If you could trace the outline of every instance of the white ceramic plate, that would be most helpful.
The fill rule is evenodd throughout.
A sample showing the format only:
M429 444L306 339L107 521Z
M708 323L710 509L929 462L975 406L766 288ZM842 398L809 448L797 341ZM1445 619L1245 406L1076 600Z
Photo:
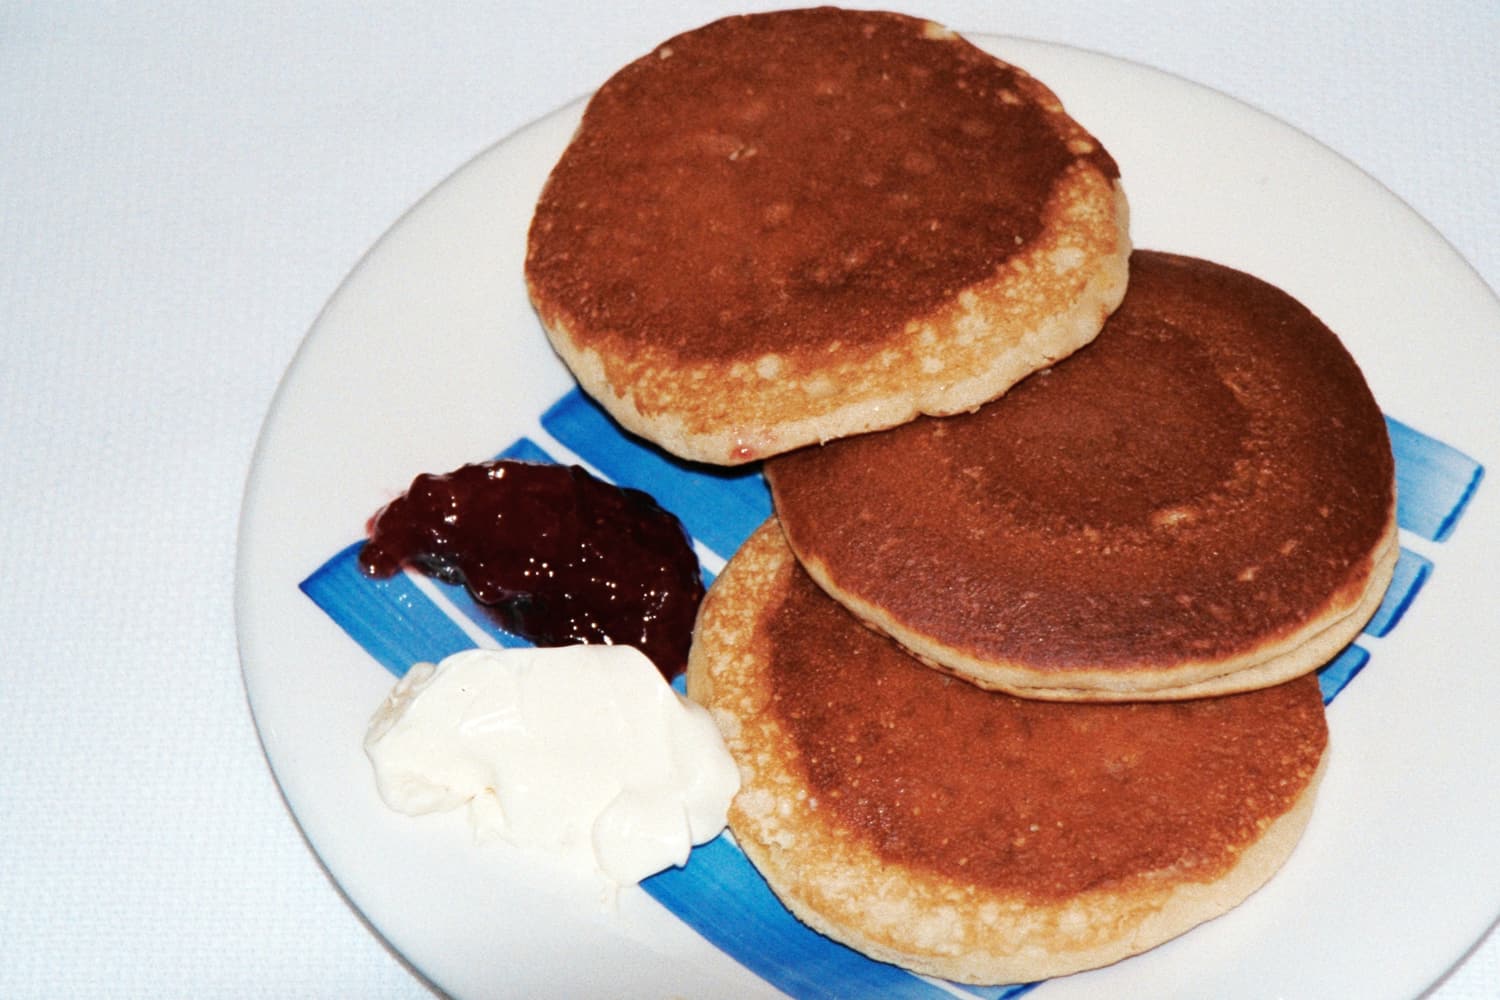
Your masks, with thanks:
M535 428L538 415L573 384L548 347L527 301L521 276L525 233L535 196L576 122L576 106L539 121L465 165L391 228L329 302L288 371L264 427L247 490L240 539L237 605L245 682L267 755L297 820L340 887L396 949L447 991L464 998L493 995L752 996L772 991L640 892L626 892L612 909L564 874L499 846L475 847L460 815L411 820L385 810L360 745L367 719L393 680L298 590L299 581L360 534L365 518L418 474L485 458ZM1402 538L1436 567L1399 629L1376 641L1370 665L1330 708L1334 756L1312 824L1291 862L1271 884L1236 911L1142 957L1038 987L1033 996L1400 997L1416 995L1454 963L1500 911L1500 763L1499 576L1500 510L1492 483L1480 489L1454 535L1440 545ZM999 38L979 41L1047 82L1118 159L1132 204L1136 245L1205 256L1265 277L1302 299L1347 341L1386 411L1493 467L1500 455L1494 388L1500 381L1500 305L1440 236L1377 183L1304 135L1222 95L1140 66L1061 47Z

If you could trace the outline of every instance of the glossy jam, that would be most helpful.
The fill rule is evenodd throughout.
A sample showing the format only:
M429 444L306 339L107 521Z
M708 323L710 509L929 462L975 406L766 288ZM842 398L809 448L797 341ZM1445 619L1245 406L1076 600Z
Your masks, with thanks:
M684 669L703 586L697 561L681 523L644 492L604 483L579 467L502 460L464 466L450 473L418 475L407 492L379 511L369 522L369 540L360 552L360 564L371 576L389 576L408 565L447 583L463 584L501 627L543 646L589 643L629 644L643 650L669 679Z

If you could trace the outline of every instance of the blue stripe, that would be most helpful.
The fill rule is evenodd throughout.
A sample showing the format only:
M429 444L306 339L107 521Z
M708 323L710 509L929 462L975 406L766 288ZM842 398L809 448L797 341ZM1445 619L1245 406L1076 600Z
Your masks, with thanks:
M558 464L558 460L551 455L529 438L521 438L496 455L496 459L506 459L543 464Z
M952 994L899 968L870 959L809 929L786 910L750 862L725 834L694 850L682 869L669 869L642 882L643 889L710 941L772 985L793 996L813 1000L833 1000L840 997L949 998Z
M657 874L643 883L645 890L724 952L778 988L795 996L818 998L841 996L943 997L947 992L898 968L873 961L810 930L784 908L755 869L726 835L694 851L686 867ZM770 496L757 470L719 470L676 461L627 435L575 388L544 414L541 423L555 438L614 482L648 491L704 545L727 559L771 512ZM369 579L357 566L358 541L338 553L300 585L302 590L378 662L399 677L416 661L433 661L474 645L466 633L402 574L386 580ZM1400 525L1407 530L1439 542L1449 535L1482 477L1483 467L1454 449L1388 417L1397 468ZM1403 548L1389 592L1365 631L1382 636L1396 626L1433 569L1430 561ZM1331 702L1368 662L1369 652L1352 644L1318 672L1324 702ZM500 629L463 587L436 584L454 607L502 645L525 645L524 641ZM1032 990L1036 984L957 988L982 1000L1009 1000ZM533 441L522 438L497 456L539 462L557 461Z
M1330 703L1364 667L1369 659L1369 652L1359 645L1349 645L1337 656L1318 670L1317 674L1325 705Z
M1430 540L1442 542L1449 537L1483 477L1483 466L1457 449L1422 433L1387 415L1386 421L1396 462L1398 521L1402 527Z
M1381 604L1363 630L1367 634L1378 637L1383 636L1396 626L1431 573L1433 565L1430 560L1403 547L1400 551L1391 582Z
M694 851L684 869L672 869L643 882L643 887L682 920L743 965L784 991L810 998L875 995L897 998L939 998L949 994L897 967L873 961L808 929L783 907L739 849L724 836ZM416 662L433 661L475 645L441 609L400 574L385 580L367 577L357 564L362 541L345 548L302 583L301 589L375 659L399 678ZM463 598L463 587L441 586L453 600ZM523 641L493 629L501 640L515 646ZM992 994L996 997L1020 996L1010 991Z
M455 652L474 647L473 641L402 573L386 579L370 578L357 564L362 541L346 547L300 584L300 589L330 616L343 630L383 666L399 678L416 662L435 662Z
M958 990L982 1000L1014 1000L1034 990L1041 982L1023 984L985 987L960 984L953 984Z
M530 641L500 627L495 619L472 595L465 586L433 580L433 584L455 608L459 612L474 625L503 648L523 648L533 645Z
M629 435L581 391L575 388L550 408L541 418L542 426L558 440L618 484L649 491L661 505L678 516L692 536L726 560L772 512L770 495L758 468L725 469L681 461Z

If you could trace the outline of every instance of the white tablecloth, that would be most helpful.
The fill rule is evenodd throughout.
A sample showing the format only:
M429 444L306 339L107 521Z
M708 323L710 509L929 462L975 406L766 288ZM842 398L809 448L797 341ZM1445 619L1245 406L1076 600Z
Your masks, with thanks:
M735 9L726 4L527 2L495 4L126 4L0 5L0 552L7 561L0 622L0 996L428 996L428 989L363 923L319 865L278 795L247 707L236 654L232 594L238 504L257 431L280 375L322 304L366 248L419 196L496 138L595 86L619 65L671 34ZM1363 167L1429 219L1491 284L1500 288L1500 76L1500 6L1354 2L1180 5L1161 2L996 4L936 1L907 9L963 29L1041 38L1124 56L1224 90L1298 126ZM1493 933L1434 992L1444 1000L1500 998L1500 942Z

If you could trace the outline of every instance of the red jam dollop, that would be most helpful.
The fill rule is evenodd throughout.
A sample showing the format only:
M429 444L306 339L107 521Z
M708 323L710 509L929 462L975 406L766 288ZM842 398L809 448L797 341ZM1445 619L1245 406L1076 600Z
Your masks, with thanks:
M669 680L685 668L696 613L704 591L698 563L682 524L645 492L604 483L580 467L501 460L467 465L447 474L419 474L408 491L373 515L359 560L366 574L386 578L404 567L413 567L443 582L463 585L503 628L544 647L593 642L632 645L643 651Z

